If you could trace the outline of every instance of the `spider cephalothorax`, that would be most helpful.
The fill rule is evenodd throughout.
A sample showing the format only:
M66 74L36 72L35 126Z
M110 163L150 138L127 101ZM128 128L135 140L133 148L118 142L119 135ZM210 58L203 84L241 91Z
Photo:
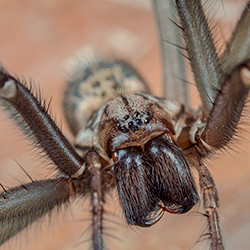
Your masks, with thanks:
M106 153L112 156L115 162L114 167L114 176L118 190L119 197L128 223L143 226L150 226L156 219L149 217L151 213L160 210L159 202L162 202L170 211L178 213L184 213L191 209L198 199L198 195L193 180L188 163L181 149L175 142L173 138L175 133L173 121L177 118L171 113L169 113L170 109L167 105L160 104L157 100L150 96L143 94L129 94L118 97L108 103L103 112L98 133L100 144Z

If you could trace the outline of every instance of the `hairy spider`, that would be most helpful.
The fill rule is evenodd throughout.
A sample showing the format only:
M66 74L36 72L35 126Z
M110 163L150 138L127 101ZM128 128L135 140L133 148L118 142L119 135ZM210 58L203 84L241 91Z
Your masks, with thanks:
M159 212L162 216L161 210L177 213L187 212L198 200L195 188L187 162L179 150L177 146L170 146L175 140L178 145L184 149L184 153L190 164L196 165L198 158L207 156L214 148L218 148L224 146L234 130L241 111L241 105L239 105L236 114L231 117L234 122L229 124L225 133L222 133L225 123L222 118L217 125L223 122L222 129L219 134L219 138L216 142L217 134L213 137L213 129L207 134L202 131L202 125L207 126L199 121L194 125L194 120L198 118L205 120L207 116L206 112L202 113L187 114L191 129L190 135L182 139L182 133L177 133L176 124L187 120L183 112L182 106L178 105L174 106L149 96L139 95L134 96L123 94L108 106L104 107L103 111L108 117L102 116L98 112L96 116L92 116L93 125L97 118L103 119L107 119L100 128L98 123L98 131L101 130L111 143L106 145L106 140L99 145L99 140L95 142L92 137L89 143L96 142L94 149L104 158L101 162L105 169L104 176L108 184L103 183L103 187L109 189L114 184L110 174L114 170L115 182L123 184L118 186L118 191L125 213L128 222L142 226L148 226L156 222L158 218L155 213ZM71 173L65 172L75 178L71 179L73 188L84 194L88 189L90 185L90 173L84 170L80 185L77 176L82 169L78 170ZM10 100L15 92L11 78L5 74L4 75L1 82L4 87L2 94ZM57 165L63 167L66 159L54 157L59 151L55 146L48 146L47 152ZM121 171L119 156L122 161L129 166L128 161L133 162L135 169L129 170L138 178L136 182L128 175L126 171ZM207 110L210 110L209 104L211 100L216 103L217 97L213 97L214 88L209 88L206 93L211 91L210 100L201 92L203 103ZM124 120L119 120L115 127L110 125L107 129L108 122L113 123L114 117L110 122L107 118L115 114L115 112L121 113ZM247 81L245 75L245 65L238 68L238 63L233 68L237 67L233 74L236 78L238 69L242 81L247 85ZM157 159L151 162L158 150L167 155L161 164L157 163ZM80 136L85 138L85 140L78 141L77 146L80 150L85 150L89 148L89 144L82 144L88 139L82 132ZM244 85L242 85L243 91L235 100L244 102L248 88L244 89ZM35 132L38 137L42 134L42 141L51 141L44 138L43 130L39 121L39 129L36 128ZM88 153L84 161L90 163L96 160L95 153ZM229 96L223 93L228 85L226 83L221 91L215 91L218 98L222 98ZM108 157L112 156L117 165L113 169L109 169ZM123 195L122 192L132 192L133 190L138 199L133 200L129 195ZM8 202L8 192L2 192L2 203ZM32 189L27 183L20 188L24 192L29 191ZM126 135L130 133L132 137L136 134L135 140L126 142ZM173 114L171 118L173 120L173 124L168 120L169 116L165 112L165 108ZM194 136L197 131L203 136L201 142ZM100 248L100 237L96 234L95 239L97 238L96 249ZM165 173L162 165L171 166L169 172ZM181 130L185 136L190 128L183 128L180 124ZM126 106L129 114L123 114L122 105ZM138 204L144 204L147 206L143 209L137 210ZM231 107L226 114L229 115L230 111L234 112L235 102L233 102L233 108ZM216 239L212 239L214 244L213 249L218 249ZM219 121L211 116L209 124ZM146 172L142 175L138 172L141 168L141 162L143 162L142 170ZM167 180L169 176L174 177L167 184L162 180ZM130 73L124 68L125 73L129 78ZM77 161L80 161L82 167L82 160L76 155ZM141 196L135 192L137 188L141 192ZM146 180L146 187L137 184L142 184ZM23 102L15 108L22 108ZM93 231L98 234L100 232L97 228ZM219 107L214 109L213 114L215 114ZM67 166L67 172L73 169ZM172 185L179 178L177 185ZM237 93L235 85L232 90ZM116 144L117 136L121 138ZM121 147L120 143L125 140L124 144ZM69 181L64 181L65 185L68 185ZM136 102L133 105L127 105L132 102ZM151 176L150 182L146 176ZM216 221L210 224L217 225ZM219 104L224 101L219 99ZM30 125L32 120L27 120ZM190 144L190 141L195 144L195 146ZM209 173L204 175L209 178ZM229 101L233 100L234 94ZM153 163L157 166L152 168ZM107 68L106 64L101 66ZM172 163L178 161L177 165ZM215 236L212 229L212 236ZM18 101L23 101L20 97ZM57 152L52 152L55 148ZM149 153L152 157L147 157ZM216 200L216 195L212 196ZM131 207L130 204L137 205ZM207 212L212 211L208 208ZM103 154L103 148L106 153ZM71 167L75 164L69 164ZM178 177L180 169L182 170ZM53 192L53 186L50 192ZM115 105L115 109L111 108ZM99 139L103 139L102 135ZM134 110L136 106L137 111Z

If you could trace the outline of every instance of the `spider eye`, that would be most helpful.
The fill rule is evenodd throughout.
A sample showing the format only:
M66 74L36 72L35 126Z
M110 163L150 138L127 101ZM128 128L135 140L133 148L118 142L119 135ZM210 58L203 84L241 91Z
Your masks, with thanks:
M114 162L118 161L118 154L116 150L115 152L114 152L111 154L114 161Z

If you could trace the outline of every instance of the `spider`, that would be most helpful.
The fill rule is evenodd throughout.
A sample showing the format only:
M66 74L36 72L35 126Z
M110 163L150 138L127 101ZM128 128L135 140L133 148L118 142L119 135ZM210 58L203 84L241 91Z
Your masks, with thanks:
M186 194L184 190L184 195L184 196L188 196L190 199L187 203L185 202L182 204L178 204L180 203L178 199L174 202L170 202L172 196L163 198L162 195L164 196L160 191L160 186L157 190L159 191L154 191L153 187L150 187L150 191L153 192L159 192L158 195L153 196L156 197L156 198L150 198L155 202L153 203L157 203L156 208L151 208L150 212L146 211L146 216L141 216L140 212L139 211L139 216L131 217L132 218L128 217L131 215L131 210L127 211L127 219L131 221L129 222L132 224L139 224L142 226L148 226L156 221L154 216L155 216L154 212L156 211L158 212L162 210L167 210L171 212L182 213L180 212L185 212L191 208L197 201L198 200L197 195L195 189L195 187L191 185L191 186L185 186L185 188L183 189L188 189L188 187L190 187L191 192L190 190L191 195ZM167 128L169 129L164 128L168 131L165 131L166 133L165 137L159 138L162 140L168 140L164 143L174 142L174 138L172 137L175 136L171 134L171 129ZM134 127L128 122L127 126L129 127L127 128L122 124L118 123L117 127L119 131L120 131L126 134L125 129L137 130L139 129ZM144 121L145 124L147 124L148 119L150 124L150 119L154 119L154 115L153 115L149 112L143 112L145 113L143 117L138 120ZM125 151L131 147L126 147L125 149L121 149L121 151L117 152L116 151L112 152L111 150L111 154L114 160L115 161L119 160L119 152L120 154ZM186 169L186 177L188 178L188 182L192 184L192 177L191 177L189 172L186 167L186 162L182 167ZM130 100L131 96L127 96L125 95L121 97L124 103L126 103L126 101ZM9 80L5 78L4 77L2 82L7 82L10 87L13 81L9 79ZM156 196L161 196L162 201L163 199L163 204L158 204L159 200L153 200L157 198L158 197ZM130 153L138 155L138 148L136 148ZM146 141L145 144L150 143L154 143L152 138L152 140ZM140 96L139 94L137 98L142 98L146 99L145 95ZM11 89L13 90L11 87L9 93L7 90L7 95L10 94L9 97L11 96ZM212 149L209 147L203 142L203 148L205 144L207 149ZM160 100L153 100L154 101L159 105ZM101 154L103 152L99 152L97 147L95 147L95 150ZM29 188L25 185L21 188L25 189ZM179 113L181 109L177 108L173 110L176 111L177 109ZM8 192L6 194L2 194L4 198L5 199L7 199L6 195L5 197L4 197ZM158 178L156 174L150 173L152 176L156 176ZM146 97L149 98L152 102L152 97ZM192 149L191 152L189 145L188 148L191 153L192 153ZM153 150L154 146L149 146ZM132 115L136 115L135 111ZM177 144L181 144L180 140ZM243 69L247 68L244 65ZM90 158L93 159L94 155ZM138 114L139 117L142 114ZM124 118L125 120L126 115L125 114ZM156 147L158 151L160 149ZM188 200L185 197L184 200ZM132 212L133 215L136 212ZM151 215L151 212L153 212L153 215ZM92 154L91 152L87 155ZM178 193L179 191L174 190ZM86 162L87 160L89 158L86 158ZM87 180L88 177L85 176ZM80 146L81 149L81 145L77 145ZM199 150L199 154L201 153ZM126 207L124 210L126 211ZM145 219L146 217L146 220L142 220ZM176 149L176 147L173 148ZM191 161L191 159L188 160ZM75 186L77 186L76 183ZM199 148L201 147L200 145ZM108 159L103 159L106 160Z

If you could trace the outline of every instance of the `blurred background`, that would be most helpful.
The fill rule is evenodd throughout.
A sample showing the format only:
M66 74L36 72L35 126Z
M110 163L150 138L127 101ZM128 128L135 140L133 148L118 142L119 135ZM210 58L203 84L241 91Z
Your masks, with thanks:
M52 97L51 110L52 115L61 126L64 133L70 141L74 141L65 121L61 105L66 84L63 75L69 58L86 46L91 46L103 54L109 57L125 59L134 65L146 80L154 94L160 96L162 92L161 79L162 71L157 36L157 31L150 1L142 0L132 1L120 0L76 0L72 1L66 0L0 0L0 61L10 73L34 82L40 86L44 97L48 100ZM250 190L249 123L248 119L250 110L248 108L243 121L247 124L239 131L241 135L232 148L211 160L207 163L216 183L220 196L220 213L224 238L228 249L250 249ZM147 229L128 227L125 222L115 193L107 197L105 241L107 249L168 249L172 250L201 249L209 249L207 242L197 243L201 234L206 233L206 219L196 212L202 211L202 203L187 214L179 215L165 214L157 224ZM75 200L66 210L62 209L58 216L57 211L53 212L51 219L45 218L42 224L36 224L10 241L0 248L4 250L25 249L90 249L90 208L88 200ZM0 181L6 188L29 182L28 178L15 161L16 159L35 181L51 176L51 166L39 162L36 155L27 141L1 109L0 112ZM221 47L233 29L234 23L238 18L245 3L241 0L223 1L209 0L206 4L210 19L215 20L211 25L217 24L215 31L216 39ZM198 107L199 99L194 87L190 86L192 107Z

